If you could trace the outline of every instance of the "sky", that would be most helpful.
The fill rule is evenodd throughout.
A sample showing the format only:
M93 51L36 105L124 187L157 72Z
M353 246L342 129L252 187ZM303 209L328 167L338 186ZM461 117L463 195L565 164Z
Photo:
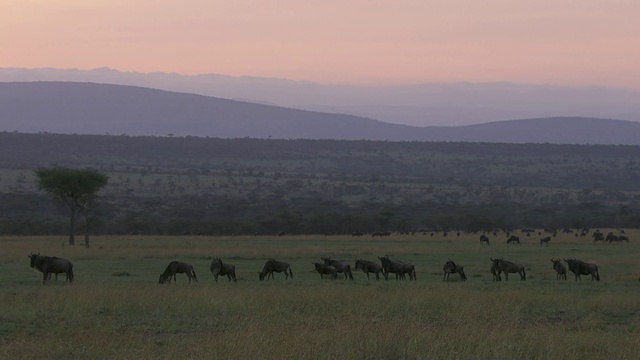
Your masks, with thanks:
M82 69L108 67L122 71L149 72L172 72L189 75L210 73L237 76L253 76L318 82L328 84L393 85L438 82L506 82L565 85L589 85L640 88L640 0L446 0L192 0L188 1L136 0L0 0L0 67Z

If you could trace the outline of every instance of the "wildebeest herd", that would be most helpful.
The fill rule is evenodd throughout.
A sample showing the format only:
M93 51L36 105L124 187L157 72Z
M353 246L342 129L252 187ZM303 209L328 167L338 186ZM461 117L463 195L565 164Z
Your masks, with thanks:
M392 273L397 280L417 281L416 268L413 264L392 259L386 255L378 257L379 262L362 259L356 259L353 267L348 261L331 259L331 257L321 257L319 261L312 261L313 269L322 278L326 276L334 280L343 275L344 280L354 280L352 269L359 270L366 274L367 280L371 279L369 274L374 274L376 280L380 280L381 276L387 281ZM53 273L57 281L58 274L66 274L66 280L71 284L74 280L73 264L68 260L56 257L45 256L38 254L29 254L30 267L42 273L43 284L50 280ZM560 260L551 258L552 267L556 274L556 280L567 280L567 270L575 275L575 281L581 280L581 275L591 275L592 281L600 281L598 265L573 258ZM526 281L525 265L503 259L490 257L491 265L489 269L494 282L502 281L503 276L507 282L509 274L518 274L521 281ZM171 261L160 275L158 280L159 284L169 284L176 281L176 274L185 274L190 282L199 282L194 267L190 264L179 261ZM264 263L262 270L257 272L259 281L275 279L274 273L284 273L286 280L293 277L293 272L289 263L270 259ZM226 276L229 282L237 282L236 266L216 256L210 263L210 270L217 283L219 276ZM462 282L468 280L462 265L448 258L443 267L443 281L448 281L451 274L458 274ZM597 229L592 235L594 242L600 241L615 242L629 242L628 238L621 229L618 236L610 232L606 236ZM506 244L521 245L520 238L506 231L507 237ZM552 239L551 235L539 238L540 246L548 246ZM490 246L490 240L486 234L482 234L479 239L481 245ZM583 229L577 236L584 236L588 233L588 229ZM521 232L527 236L535 230L529 229ZM544 229L555 237L557 231ZM496 236L498 232L494 231L492 235ZM565 229L564 233L573 231Z
M378 281L381 274L385 280L389 280L389 274L394 274L396 280L410 280L417 280L415 266L401 261L391 260L388 255L378 257L380 264L365 259L356 259L354 268L365 273L369 281L371 272ZM29 254L30 262L30 267L43 273L43 285L54 273L57 281L57 274L65 273L67 282L74 282L73 263L63 258L45 256L38 254ZM321 257L322 262L312 262L315 271L319 273L321 278L326 275L333 279L337 279L339 274L343 274L345 279L353 280L351 266L347 261L335 260L328 257ZM490 258L491 264L490 272L494 282L502 280L502 273L507 282L509 273L518 273L521 281L526 281L526 274L524 265L505 260L501 258ZM170 284L172 280L176 282L176 274L186 274L190 282L198 282L194 267L186 262L176 261L171 261L160 275L158 284ZM568 266L569 271L575 275L575 281L581 280L580 275L591 275L592 281L600 281L598 265L573 258L563 260ZM289 263L270 259L265 262L262 270L258 272L259 280L275 279L274 273L284 273L286 280L294 277ZM227 276L229 282L237 282L235 266L217 257L211 261L210 270L216 282L219 276ZM443 266L443 281L448 280L450 274L459 274L461 281L466 281L467 277L464 271L464 266L448 259ZM567 280L567 269L560 259L550 259L558 280Z

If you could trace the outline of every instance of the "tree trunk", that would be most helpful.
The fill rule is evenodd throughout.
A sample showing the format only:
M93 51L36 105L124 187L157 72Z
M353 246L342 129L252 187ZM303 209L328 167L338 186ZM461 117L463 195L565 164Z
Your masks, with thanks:
M84 237L85 241L85 245L88 249L90 247L89 240L89 234L90 222L85 213L85 233Z
M76 216L76 212L75 209L71 208L70 211L70 216L69 237L69 245L75 245Z

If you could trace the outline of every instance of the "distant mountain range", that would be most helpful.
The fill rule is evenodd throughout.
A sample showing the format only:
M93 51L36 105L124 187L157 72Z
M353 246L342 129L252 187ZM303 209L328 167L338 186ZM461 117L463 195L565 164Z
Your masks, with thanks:
M632 89L586 86L558 86L506 83L436 83L390 86L371 86L337 85L269 78L237 77L216 74L184 75L173 73L154 73L124 72L108 68L100 68L89 70L41 68L35 69L13 68L0 68L0 82L49 81L62 81L103 83L134 86L202 95L249 102L322 112L347 114L374 119L389 123L419 126L449 126L468 125L503 120L567 116L608 118L635 121L640 121L640 89Z
M434 126L420 127L387 123L363 117L303 110L182 93L130 86L69 82L0 82L0 131L37 132L88 134L175 136L278 138L413 141L426 141L585 144L613 144L640 145L640 123L620 120L576 117L558 117L502 121L474 125L446 127Z

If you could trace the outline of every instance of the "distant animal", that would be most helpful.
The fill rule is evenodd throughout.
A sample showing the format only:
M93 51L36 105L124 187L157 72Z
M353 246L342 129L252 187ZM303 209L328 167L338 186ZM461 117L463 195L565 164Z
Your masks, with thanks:
M540 241L540 246L544 245L542 244L544 243L547 247L550 241L551 241L551 237L548 236L548 237L541 238Z
M629 240L628 236L624 235L619 235L618 237L618 241L623 242L621 241L626 241L628 244Z
M213 275L216 282L218 282L218 276L227 276L230 283L232 279L236 283L235 265L228 263L223 263L220 258L217 257L212 260L210 267L210 270Z
M311 262L314 266L316 271L319 273L321 278L325 275L330 275L332 279L337 279L337 273L338 273L337 269L333 266L318 262Z
M594 237L594 242L600 241L604 241L605 239L604 234L603 234L598 230L596 230L592 235L593 239Z
M482 234L479 239L480 239L480 243L482 244L486 243L487 245L491 245L490 244L489 238L486 235Z
M189 279L189 284L193 280L197 283L197 277L193 266L187 263L178 261L171 261L162 274L160 274L159 281L160 284L170 284L173 277L173 281L176 282L176 274L183 273L187 275Z
M349 264L345 261L334 260L329 257L321 257L321 258L326 265L329 265L335 267L339 274L340 273L344 273L344 277L346 281L348 279L353 280L353 278L350 264Z
M274 272L280 273L284 272L286 278L284 279L289 279L289 275L293 280L293 274L290 266L288 263L284 262L277 261L272 259L266 261L262 270L262 271L258 272L260 281L265 280L265 276L268 282L270 277L274 279Z
M560 259L550 259L553 264L553 268L556 272L557 276L557 280L558 280L562 279L567 280L566 272L566 268L562 263Z
M617 235L614 235L612 232L608 233L605 239L605 241L610 243L616 241L616 242L620 240L619 239Z
M504 260L501 258L496 259L490 258L494 263L505 275L505 280L508 281L508 273L517 273L520 275L521 281L526 281L526 275L524 266L519 264Z
M43 276L43 284L51 278L51 274L54 274L57 281L58 274L62 273L66 274L66 280L70 283L74 282L73 264L69 261L62 258L45 256L39 254L31 254L27 256L30 258L30 267L42 272Z
M491 267L490 270L490 271L493 276L493 282L500 281L501 281L501 270L497 263L493 262Z
M388 254L382 257L378 257L381 262L384 273L385 279L389 280L388 279L389 273L394 273L396 276L396 280L406 280L405 274L409 274L409 280L417 280L416 273L414 265L397 261L390 260Z
M591 275L593 282L594 280L599 281L600 279L598 265L590 263L587 263L583 261L574 258L572 259L563 259L568 265L569 271L573 272L575 276L575 281L581 280L580 275Z
M355 262L355 266L356 270L362 270L367 276L368 280L370 280L369 273L374 273L377 281L378 279L379 281L380 275L383 271L382 266L374 262L366 260L358 259Z
M520 240L518 236L512 235L507 239L507 244L515 244L520 245Z
M467 278L464 272L464 268L462 265L456 264L451 260L449 260L444 264L443 269L444 273L443 282L447 279L448 279L450 274L457 273L460 275L462 281L466 281L468 279Z

